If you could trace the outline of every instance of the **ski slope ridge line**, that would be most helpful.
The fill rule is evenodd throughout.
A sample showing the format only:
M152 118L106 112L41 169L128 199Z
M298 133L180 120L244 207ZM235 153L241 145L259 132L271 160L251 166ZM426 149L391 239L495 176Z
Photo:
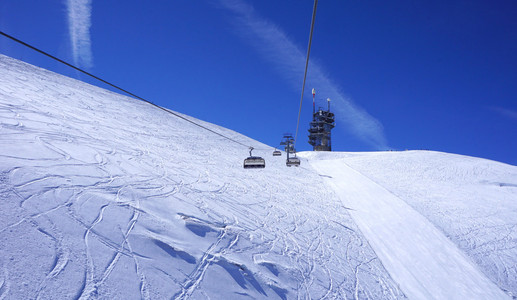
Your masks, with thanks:
M310 163L320 174L327 175L323 178L334 190L345 206L351 207L350 214L392 277L410 299L510 299L507 295L481 272L465 254L461 251L439 230L430 222L402 200L381 186L347 165L343 159L331 160L318 160L310 159Z

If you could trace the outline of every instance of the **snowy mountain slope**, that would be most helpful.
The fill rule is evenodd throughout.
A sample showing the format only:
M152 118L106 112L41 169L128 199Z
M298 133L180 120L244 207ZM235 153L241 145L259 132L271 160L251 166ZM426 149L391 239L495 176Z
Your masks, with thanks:
M516 295L517 167L480 159L434 152L416 151L376 153L303 153L301 168L286 168L284 158L270 156L273 149L230 130L198 120L201 124L260 150L253 152L266 158L266 170L243 170L241 161L249 154L246 148L146 104L0 55L0 299L22 298L67 299L111 298L115 299L262 298L392 299L418 295L431 298L458 298L471 292L462 280L481 283L481 292L474 291L469 298L505 298L492 282L511 297ZM409 243L390 248L393 256L388 257L379 246L379 242L396 241L380 229L368 232L354 214L365 205L373 205L378 220L389 221L389 214L426 223L426 231L436 236L428 246L418 245L414 249L448 248L442 263L432 264L420 255L408 265L404 254ZM457 277L432 277L448 268L446 256L451 253L467 262L467 271L448 270ZM382 208L376 201L390 199L400 206L393 212L395 205ZM398 274L404 269L415 277L411 280ZM411 233L407 240L419 239ZM356 201L353 208L347 197ZM347 168L336 168L342 162Z
M326 180L335 188L344 204L351 209L350 214L370 243L391 275L398 282L407 296L412 299L503 299L508 297L491 280L484 275L470 259L438 229L424 217L413 209L404 201L370 179L351 168L346 163L346 159L331 159L321 160L315 159L318 155L312 155L310 162L319 172L327 175Z
M207 127L264 150L253 152L267 158L267 168L262 170L243 170L242 161L248 154L247 149L146 104L29 65L4 56L0 58L0 299L86 299L95 298L110 299L263 298L291 299L296 298L406 298L388 273L333 191L327 188L321 177L302 160L302 167L286 169L284 158L272 158L271 148L229 130L203 122Z
M517 299L517 167L489 160L444 153L424 151L409 151L349 157L345 160L347 164L392 192L403 200L428 219L473 260L477 263L483 272L502 289Z
M331 160L331 165L344 164L343 168L351 168L370 181L410 206L429 221L446 236L476 264L481 271L511 297L517 299L517 167L488 160L458 155L427 151L406 151L402 152L366 153L306 153L305 156L315 163ZM365 203L358 203L354 206L348 203L351 208L362 207ZM407 213L397 223L407 222ZM352 187L345 192L350 194Z

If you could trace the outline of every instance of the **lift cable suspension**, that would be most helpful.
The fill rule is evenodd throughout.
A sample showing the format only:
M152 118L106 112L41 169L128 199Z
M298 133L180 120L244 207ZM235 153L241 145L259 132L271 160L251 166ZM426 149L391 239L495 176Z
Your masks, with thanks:
M307 54L305 66L304 76L302 88L301 97L298 116L295 135L294 140L294 148L296 145L298 131L302 107L303 98L305 85L308 66L310 53L314 26L316 13L317 5L318 0L315 0L314 3L312 18L311 25L309 41Z
M250 146L242 143L222 134L204 126L193 121L181 115L170 110L157 105L149 101L130 92L115 85L92 74L77 67L41 50L22 41L12 36L0 31L0 34L20 44L38 52L50 58L68 66L95 79L104 83L133 97L149 104L155 107L186 121L213 133L217 135L247 148L253 148Z

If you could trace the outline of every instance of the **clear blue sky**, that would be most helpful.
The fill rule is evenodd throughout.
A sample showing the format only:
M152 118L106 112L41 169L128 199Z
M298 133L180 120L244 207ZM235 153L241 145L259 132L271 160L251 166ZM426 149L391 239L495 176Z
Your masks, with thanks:
M319 1L314 32L311 56L297 147L298 151L311 149L306 136L312 108L310 90L316 87L318 104L324 107L326 98L330 97L337 117L336 128L332 131L333 149L337 151L353 151L427 149L483 157L517 165L517 1L339 1ZM91 5L91 26L86 32L88 43L72 47L67 1L7 0L0 2L0 30L60 57L159 105L235 130L272 146L278 145L283 133L295 131L313 3L313 0L267 1L232 0L168 1L94 1ZM0 53L88 82L92 81L0 36Z

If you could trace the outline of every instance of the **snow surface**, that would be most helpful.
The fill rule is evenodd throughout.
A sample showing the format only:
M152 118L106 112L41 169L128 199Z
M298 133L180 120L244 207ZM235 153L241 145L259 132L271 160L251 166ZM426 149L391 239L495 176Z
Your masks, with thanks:
M249 150L146 104L1 56L0 61L0 150L0 298L83 299L99 297L105 299L233 298L249 296L255 298L403 298L404 294L386 271L342 204L308 165L287 170L284 157L271 157L273 149L229 130L202 122L212 129L264 150L253 153L267 157L267 168L262 170L244 170L241 165Z
M485 274L502 289L517 300L517 167L489 160L444 153L425 151L405 151L407 152L373 153L361 155L347 155L346 164L378 183L404 201L429 220L474 261Z
M413 209L405 202L378 184L348 166L343 158L339 160L314 160L310 163L321 173L327 174L327 180L337 190L342 201L351 209L350 213L389 272L411 299L503 299L507 297L498 287L479 271L477 267L440 231L424 217Z
M222 299L226 298L333 299L470 298L517 298L517 167L481 159L435 152L333 153L302 153L301 167L285 168L285 156L272 157L272 148L230 130L191 118L209 128L258 149L252 153L266 158L266 169L246 170L241 167L248 149L147 104L0 55L0 299ZM394 217L399 219L396 225L418 224L399 232L388 226ZM425 256L426 252L442 251L440 257ZM368 220L375 221L375 230L368 230Z

